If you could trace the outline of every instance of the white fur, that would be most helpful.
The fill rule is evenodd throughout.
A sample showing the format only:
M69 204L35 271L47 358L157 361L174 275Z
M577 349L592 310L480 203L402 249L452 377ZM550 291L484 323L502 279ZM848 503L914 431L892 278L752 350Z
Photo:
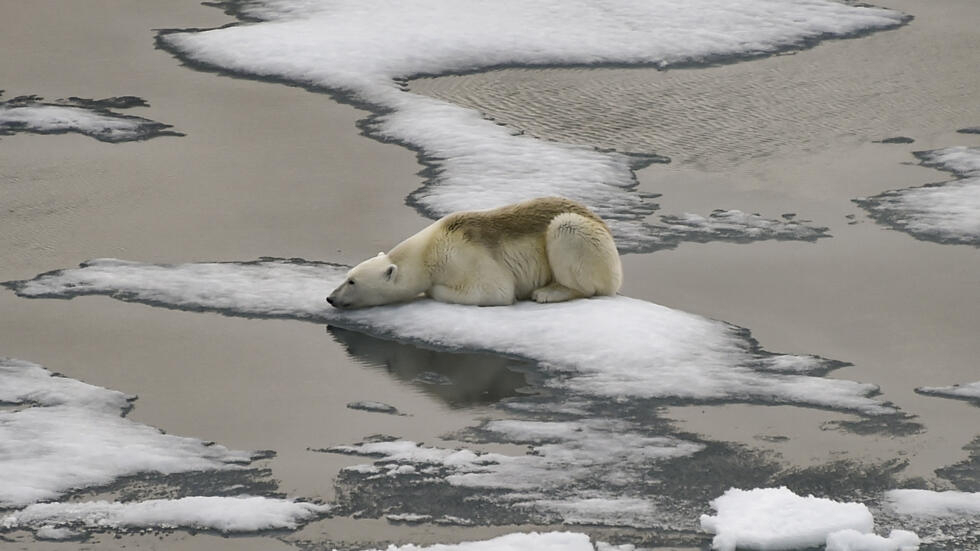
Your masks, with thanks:
M601 221L573 212L561 212L551 218L543 232L498 231L493 245L467 238L462 231L450 231L451 221L465 217L475 223L493 224L493 217L516 208L533 209L540 205L552 207L571 203L567 199L541 198L499 209L458 213L439 220L399 244L386 254L382 253L357 265L348 274L347 279L326 299L338 308L357 308L411 300L423 294L444 302L487 306L512 304L516 301L530 298L538 302L557 302L598 295L614 295L621 287L622 271L619 256L608 228Z

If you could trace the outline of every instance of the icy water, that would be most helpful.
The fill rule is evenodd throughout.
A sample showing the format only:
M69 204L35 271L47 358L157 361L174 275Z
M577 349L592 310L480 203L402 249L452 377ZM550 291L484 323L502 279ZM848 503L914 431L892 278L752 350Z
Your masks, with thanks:
M954 131L977 123L975 5L951 0L927 7L891 2L886 10L822 2L670 2L465 4L430 1L403 11L389 5L276 1L224 4L243 24L227 27L220 11L192 5L146 12L107 4L99 9L117 16L119 35L79 35L77 21L49 22L63 37L141 69L135 90L126 89L127 72L102 70L114 89L100 89L77 59L63 71L38 74L29 53L60 49L57 40L19 34L52 6L18 12L5 36L25 52L4 62L24 81L12 85L13 108L79 108L82 112L18 112L1 142L4 250L1 329L0 391L0 536L12 547L348 549L485 540L459 549L594 549L745 547L894 549L920 542L923 549L967 549L979 544L975 393L980 262L973 244L975 135ZM484 309L419 302L356 312L337 312L322 302L350 264L390 246L434 217L461 208L482 208L540 194L564 194L584 201L610 220L624 254L625 296L555 305ZM134 119L166 132L143 143L117 145L93 141ZM131 109L144 116L100 119L108 110ZM465 75L415 80L417 74L459 72ZM14 132L79 133L75 136L18 136Z

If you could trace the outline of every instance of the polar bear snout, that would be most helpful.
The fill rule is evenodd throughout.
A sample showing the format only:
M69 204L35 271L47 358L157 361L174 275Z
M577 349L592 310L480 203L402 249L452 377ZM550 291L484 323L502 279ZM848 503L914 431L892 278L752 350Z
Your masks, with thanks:
M330 305L340 309L344 309L350 307L350 303L346 303L341 301L337 299L332 295L326 298L326 300Z

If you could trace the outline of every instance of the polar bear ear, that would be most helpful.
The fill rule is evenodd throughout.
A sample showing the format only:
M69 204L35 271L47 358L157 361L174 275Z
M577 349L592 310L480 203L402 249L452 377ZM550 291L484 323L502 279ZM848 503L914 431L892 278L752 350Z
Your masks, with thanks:
M385 255L385 253L384 252L380 252L375 256L380 257Z
M384 273L384 276L387 281L391 281L394 277L397 271L397 265L391 264Z

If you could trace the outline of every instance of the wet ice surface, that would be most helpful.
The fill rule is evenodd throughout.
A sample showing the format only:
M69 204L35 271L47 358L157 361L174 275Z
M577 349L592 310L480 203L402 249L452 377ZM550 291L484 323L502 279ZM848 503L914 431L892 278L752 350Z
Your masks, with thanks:
M915 153L923 165L953 173L958 179L947 182L897 190L890 190L876 196L854 200L861 206L878 222L906 232L919 239L948 244L964 244L980 247L980 149L961 146Z
M79 133L101 141L113 143L142 140L165 135L178 136L183 134L169 130L172 126L141 117L120 114L110 110L147 105L142 99L129 96L96 100L75 97L55 102L44 102L42 98L35 96L23 96L0 102L0 135L10 135L20 132L44 134Z
M227 2L229 9L249 22L212 30L163 32L158 43L194 66L330 90L376 111L362 126L369 136L415 148L428 168L426 185L409 196L410 202L428 216L439 217L455 211L489 208L539 196L559 195L582 201L608 220L622 251L649 251L673 246L682 241L782 239L812 240L827 235L824 228L748 215L736 210L724 220L724 231L713 231L713 215L687 224L649 224L644 219L659 207L647 196L635 192L635 169L663 159L651 154L631 155L527 137L485 119L478 111L400 90L400 80L417 75L473 71L504 65L652 64L661 67L736 59L807 46L825 38L844 37L901 25L907 18L898 12L822 1L718 0L639 2L624 0L599 6L577 2L454 2L439 0L408 4L282 0Z
M37 363L0 357L0 404L10 407L0 412L0 531L32 529L40 539L67 539L87 536L85 530L132 529L142 527L211 529L226 532L295 528L299 523L327 513L327 507L261 496L209 496L187 495L174 499L145 500L148 494L186 486L181 492L207 490L219 492L275 489L266 483L250 484L256 471L248 465L260 455L231 450L214 443L167 434L124 417L135 397L51 373ZM75 501L68 503L35 503L72 495L79 496L91 491L114 491L131 499L127 502ZM209 483L195 484L192 479L203 472Z

